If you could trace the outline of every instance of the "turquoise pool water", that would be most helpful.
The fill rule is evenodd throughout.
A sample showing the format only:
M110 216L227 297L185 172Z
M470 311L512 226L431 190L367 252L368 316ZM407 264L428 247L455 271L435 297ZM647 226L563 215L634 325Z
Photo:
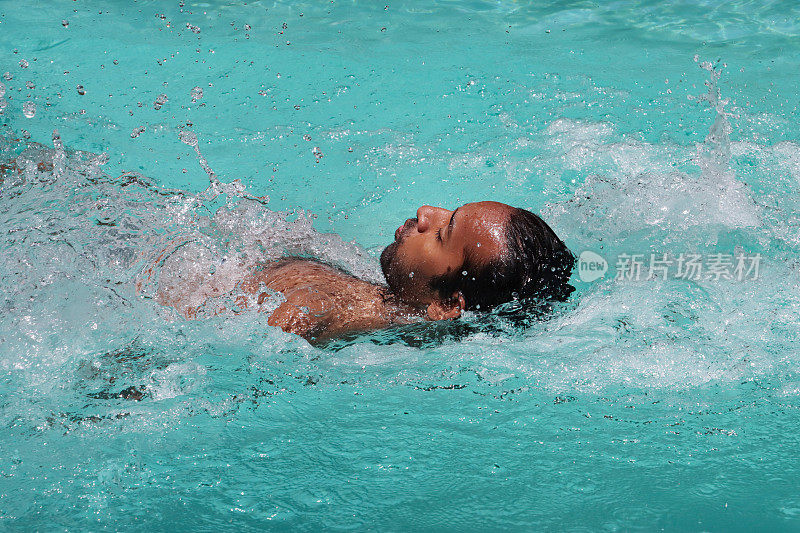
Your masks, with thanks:
M797 129L800 52L800 9L794 2L423 2L385 3L177 2L7 2L0 4L0 161L19 160L0 186L0 530L450 529L742 531L800 529L800 215L800 142ZM609 262L607 275L588 283L575 276L576 293L553 319L526 325L467 316L471 331L374 335L322 349L268 327L262 314L185 321L149 300L160 280L177 276L205 280L237 275L253 261L286 253L311 253L378 281L377 256L397 226L423 202L451 207L487 197L538 211L576 253L590 249ZM683 254L761 257L759 274L745 279L616 279L618 257ZM193 140L217 178L213 187L194 150Z

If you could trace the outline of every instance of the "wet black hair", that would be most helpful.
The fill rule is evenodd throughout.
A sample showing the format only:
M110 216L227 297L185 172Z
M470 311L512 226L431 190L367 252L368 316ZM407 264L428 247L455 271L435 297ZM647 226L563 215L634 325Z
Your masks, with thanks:
M564 301L575 289L568 283L575 261L575 257L557 235L539 216L520 208L514 208L509 217L506 227L506 250L497 259L481 263L468 254L462 268L431 280L430 285L445 299L459 291L465 300L466 309L488 311L503 303L514 301Z

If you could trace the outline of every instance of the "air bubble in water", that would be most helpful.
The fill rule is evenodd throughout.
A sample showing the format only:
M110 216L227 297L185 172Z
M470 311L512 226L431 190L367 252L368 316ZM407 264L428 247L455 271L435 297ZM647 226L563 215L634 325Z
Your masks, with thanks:
M190 96L191 94L192 101L195 102L203 97L203 91L201 87L197 86L195 86L191 91Z
M26 87L29 89L33 89L35 88L35 84L31 81L27 81L26 83Z
M67 20L62 20L61 23L63 27L67 28L69 25L69 21Z
M20 69L21 68L28 68L29 64L27 60L23 59L19 62Z
M131 135L130 133L131 138L135 138L145 131L146 127L137 127L132 130Z
M22 108L24 116L27 118L33 118L36 113L36 105L33 101L29 101L24 103Z
M85 90L83 86L78 84L76 88L79 95L85 95Z
M3 98L0 97L0 114L2 114L4 110L7 106L7 101Z
M5 95L6 89L4 84L2 83L0 83L0 98L1 98Z
M5 72L3 76L4 79L8 81L12 80L13 78L13 77L10 72Z
M191 24L190 23L186 23L186 27L196 34L199 34L201 31L199 27Z
M311 141L312 139L312 137L308 134L304 134L303 137L304 140L307 141Z
M159 110L160 110L165 103L167 103L168 99L167 95L162 93L158 96L154 102L154 109Z

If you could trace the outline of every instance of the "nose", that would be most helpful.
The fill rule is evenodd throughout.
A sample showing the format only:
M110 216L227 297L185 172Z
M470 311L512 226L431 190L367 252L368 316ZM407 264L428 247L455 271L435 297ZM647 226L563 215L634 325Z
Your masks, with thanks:
M444 208L428 206L421 206L417 211L417 232L424 233L431 228L437 228L441 225L443 220L447 220L450 216L452 212Z

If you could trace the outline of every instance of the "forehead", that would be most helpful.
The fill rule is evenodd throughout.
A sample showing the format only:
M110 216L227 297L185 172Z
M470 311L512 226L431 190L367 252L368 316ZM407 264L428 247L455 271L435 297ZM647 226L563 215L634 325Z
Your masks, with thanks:
M458 208L459 216L462 216L475 224L492 225L504 225L514 208L502 203L490 201L483 201L481 202L467 203Z
M504 253L506 245L506 228L509 217L514 208L502 203L486 201L466 204L458 208L454 220L454 234L458 234L463 243L466 250L478 259L490 260Z

